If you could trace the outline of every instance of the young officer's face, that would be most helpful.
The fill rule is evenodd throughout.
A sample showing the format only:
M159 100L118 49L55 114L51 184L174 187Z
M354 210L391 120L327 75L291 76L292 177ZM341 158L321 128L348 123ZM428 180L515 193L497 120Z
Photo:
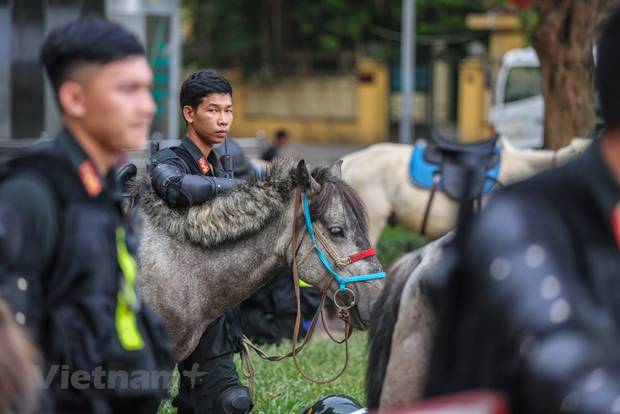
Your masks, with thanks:
M214 145L223 142L229 132L233 119L232 97L228 94L215 93L204 97L198 107L194 110L188 106L184 107L183 112L189 128L193 128L197 135L205 144Z
M80 83L82 96L82 112L79 118L83 127L99 144L108 150L114 152L124 149L134 149L143 147L146 143L156 106L151 94L152 83L153 79L152 72L145 57L137 55L93 67Z

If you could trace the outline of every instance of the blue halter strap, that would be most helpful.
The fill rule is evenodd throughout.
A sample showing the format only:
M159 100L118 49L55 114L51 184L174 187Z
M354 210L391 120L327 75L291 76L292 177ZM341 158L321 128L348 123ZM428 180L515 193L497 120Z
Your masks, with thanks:
M317 241L313 227L309 207L309 203L307 195L304 191L302 195L303 212L306 224L312 243L317 255L321 261L323 265L330 273L339 285L339 291L345 291L347 283L353 283L385 278L385 272L346 277L339 274L333 269L325 254Z

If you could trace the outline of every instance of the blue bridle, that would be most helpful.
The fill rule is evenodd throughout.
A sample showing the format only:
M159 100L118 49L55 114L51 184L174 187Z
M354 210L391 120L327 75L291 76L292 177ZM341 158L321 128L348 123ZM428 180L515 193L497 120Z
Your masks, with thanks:
M312 223L312 219L310 214L309 203L307 195L304 191L302 195L303 212L307 229L311 239L312 243L317 255L321 261L323 265L330 273L339 285L339 291L345 291L348 283L362 282L372 280L385 278L385 272L354 276L346 277L339 274L333 269L330 263L327 259L316 238Z

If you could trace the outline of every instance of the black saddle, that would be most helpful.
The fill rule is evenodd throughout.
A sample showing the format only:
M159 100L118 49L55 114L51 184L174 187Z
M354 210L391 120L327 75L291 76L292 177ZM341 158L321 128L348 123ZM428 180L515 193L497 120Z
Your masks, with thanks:
M431 140L425 150L424 160L429 163L437 165L439 170L438 178L440 187L451 197L458 200L462 199L470 200L480 197L488 177L487 172L497 167L500 160L500 154L497 144L497 136L481 142L464 144L449 141L433 130ZM472 175L471 182L466 186L466 176L465 171Z

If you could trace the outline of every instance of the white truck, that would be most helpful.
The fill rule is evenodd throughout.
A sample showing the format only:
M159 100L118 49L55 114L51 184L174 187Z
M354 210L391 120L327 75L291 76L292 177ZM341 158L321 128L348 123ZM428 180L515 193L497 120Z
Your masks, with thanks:
M518 148L542 148L544 144L544 102L542 91L540 64L535 50L530 47L521 49L514 49L505 53L496 83L494 102L489 114L489 120L497 132L508 139L512 145ZM598 102L595 98L596 118L596 124L593 133L597 134L603 127ZM593 57L595 64L597 60L596 47L593 47Z
M495 89L494 104L490 110L489 119L497 133L507 138L517 148L541 148L543 144L544 118L544 101L542 96L540 67L538 58L533 48L512 49L503 56L501 68L498 75Z

